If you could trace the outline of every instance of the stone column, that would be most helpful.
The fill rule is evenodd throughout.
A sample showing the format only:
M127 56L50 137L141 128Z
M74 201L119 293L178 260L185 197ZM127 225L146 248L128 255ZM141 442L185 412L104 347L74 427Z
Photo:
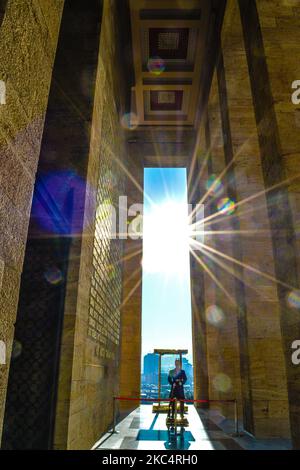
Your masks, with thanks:
M133 239L128 236L124 242L123 273L123 292L121 310L121 340L120 363L120 394L125 397L140 397L141 377L141 339L142 311L142 251L143 243L141 238ZM128 173L126 178L125 193L127 197L128 208L133 204L143 204L143 152L141 144L137 143L132 143L128 145L128 160L126 166ZM120 402L119 410L129 410L139 406L139 402L127 402ZM126 221L131 222L133 218L126 215Z
M192 329L193 351L194 385L194 399L201 400L207 400L209 396L208 391L207 339L207 334L205 314L205 274L201 265L194 256L200 256L196 246L192 246L195 255L190 254L191 290L192 314ZM203 125L200 123L196 145L194 150L194 154L188 167L188 200L191 207L192 211L196 211L196 205L200 199L203 193L203 184L200 178L200 170L202 162L205 158L206 151L205 148L205 143L203 139ZM190 222L194 224L196 220L196 215L194 212ZM194 227L196 231L200 229L199 225ZM202 404L195 406L204 407L208 405Z
M49 8L48 2L33 2L29 0L9 1L1 0L0 5L0 61L1 65L0 79L5 85L5 102L1 99L0 110L0 212L1 229L0 240L0 339L5 345L5 364L0 363L0 437L2 428L7 385L19 293L19 287L23 264L33 190L41 142L45 116L64 0L58 0Z
M212 299L207 299L207 326L209 346L208 352L209 356L210 395L210 399L237 399L241 408L245 409L245 404L248 387L245 370L248 364L240 355L240 350L243 346L238 337L246 336L246 332L240 319L242 307L242 298L243 292L238 270L215 253L204 249L204 260L216 278L215 282L207 275L207 282L214 285L214 295ZM226 163L225 159L217 73L215 72L213 78L208 104L206 131L207 145L209 156L207 164L207 194L205 203L207 222L205 226L205 244L220 253L240 258L236 248L240 241L240 235L234 231L238 229L238 221L220 212L220 204L227 198L233 197L234 185L229 176L230 168L226 171ZM233 417L234 411L232 404L221 405L224 415ZM243 374L243 403L241 403L241 370Z
M244 322L247 335L248 348L241 352L248 355L245 359L249 361L249 382L251 393L247 406L252 409L253 422L245 422L246 429L258 437L278 436L289 437L289 425L286 374L281 336L279 307L277 293L277 283L273 281L275 277L271 234L264 188L263 167L261 159L247 60L240 14L237 2L228 0L221 40L223 54L218 64L218 77L226 164L234 162L234 174L237 206L236 213L239 218L239 226L242 231L241 244L242 265L235 263L237 267L242 267L246 310L240 320Z
M297 233L297 225L299 221L300 185L300 158L299 105L292 104L293 82L300 79L300 67L298 58L300 54L300 25L299 2L293 0L271 1L239 1L251 81L254 109L259 138L259 148L261 156L263 179L268 192L266 197L272 235L275 276L284 283L278 285L278 293L283 347L286 365L292 440L295 448L300 448L300 366L292 363L292 342L300 339L299 294L300 241Z

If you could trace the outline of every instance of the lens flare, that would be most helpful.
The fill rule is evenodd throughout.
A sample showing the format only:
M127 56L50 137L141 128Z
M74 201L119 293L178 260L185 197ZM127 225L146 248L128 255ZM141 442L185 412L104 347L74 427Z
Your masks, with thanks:
M287 297L287 304L292 308L296 309L300 309L300 291L298 290L294 290L289 293Z
M121 121L121 126L126 130L131 130L129 131L136 129L138 125L138 118L136 114L134 113L125 113L122 117L120 123Z
M162 74L164 71L166 67L165 65L165 61L161 58L157 56L149 58L147 65L148 71L154 75L158 76Z
M215 305L210 305L206 310L206 315L208 323L209 323L214 326L218 327L222 325L225 321L225 317L224 313L221 308Z
M216 390L222 392L226 392L230 390L232 386L232 383L230 377L223 373L220 373L216 375L213 380L213 385Z
M84 210L84 204L86 191L93 193L93 188L89 186L87 182L73 171L59 171L46 174L41 174L37 177L32 206L32 212L33 216L43 231L51 233L67 235L71 234L82 233L82 217Z
M218 202L217 206L218 210L220 213L230 215L234 213L235 211L235 205L234 201L228 198L223 198Z
M52 285L59 285L63 280L63 276L61 271L57 268L50 268L52 269L48 269L45 273L44 276L47 282Z
M224 191L224 187L222 183L219 178L215 175L213 173L208 179L206 183L206 189L213 195L221 195L223 192Z

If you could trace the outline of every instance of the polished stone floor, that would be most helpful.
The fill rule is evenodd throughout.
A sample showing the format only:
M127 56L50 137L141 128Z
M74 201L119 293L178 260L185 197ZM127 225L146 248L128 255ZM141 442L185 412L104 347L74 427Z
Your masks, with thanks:
M188 405L188 413L189 427L180 433L180 428L177 436L167 430L166 425L166 414L152 413L152 406L148 405L142 405L131 413L116 426L117 434L106 433L95 445L94 449L100 450L105 449L128 449L161 450L167 449L174 450L219 450L232 449L239 450L243 448L231 437L230 433L225 432L207 416L200 417L197 411L193 405Z
M142 405L118 423L116 427L117 433L113 434L109 432L103 436L93 447L94 450L114 449L173 450L240 450L244 449L251 450L289 450L292 448L290 440L277 438L269 439L256 439L244 431L240 437L233 437L235 426L233 421L226 419L217 410L196 410L193 405L188 405L188 414L189 426L182 434L178 428L179 436L167 432L166 423L166 415L162 414L152 413L152 405ZM239 428L242 429L242 424L239 422Z

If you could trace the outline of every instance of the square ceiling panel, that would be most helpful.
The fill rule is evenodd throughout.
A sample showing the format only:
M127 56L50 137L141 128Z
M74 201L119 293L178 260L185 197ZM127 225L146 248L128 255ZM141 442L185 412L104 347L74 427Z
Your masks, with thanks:
M179 46L180 36L180 32L178 31L172 31L168 30L170 31L163 31L159 32L158 37L158 51L167 50L178 50Z
M158 56L166 60L187 60L189 37L189 28L149 28L149 49L150 57Z
M188 118L188 110L190 99L190 87L185 86L180 88L179 87L175 88L170 87L167 89L156 87L156 89L151 89L151 87L147 87L148 89L144 91L143 95L144 111L144 116L145 122L151 122L159 121L165 124L178 121L187 122Z
M151 125L190 126L194 124L198 97L204 48L208 22L204 22L202 18L209 18L210 2L203 0L184 0L184 7L178 7L174 0L130 0L131 14L132 39L136 82L133 88L133 111L137 116L138 125Z
M165 71L173 71L177 72L184 71L193 71L195 66L195 56L199 31L197 28L178 27L152 28L142 28L141 33L141 39L142 61L144 71L148 71L148 62L150 58L159 57L164 63Z
M150 90L150 111L179 111L182 109L183 95L183 90L156 90L158 91Z

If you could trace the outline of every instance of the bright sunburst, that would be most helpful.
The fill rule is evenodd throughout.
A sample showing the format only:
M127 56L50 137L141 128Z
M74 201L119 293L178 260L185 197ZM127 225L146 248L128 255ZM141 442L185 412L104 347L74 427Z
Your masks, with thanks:
M144 240L143 263L143 268L146 272L159 273L165 273L169 275L185 275L189 268L189 263L188 259L189 253L189 237L190 233L187 204L178 202L168 201L158 205L152 205L149 213L144 216Z

